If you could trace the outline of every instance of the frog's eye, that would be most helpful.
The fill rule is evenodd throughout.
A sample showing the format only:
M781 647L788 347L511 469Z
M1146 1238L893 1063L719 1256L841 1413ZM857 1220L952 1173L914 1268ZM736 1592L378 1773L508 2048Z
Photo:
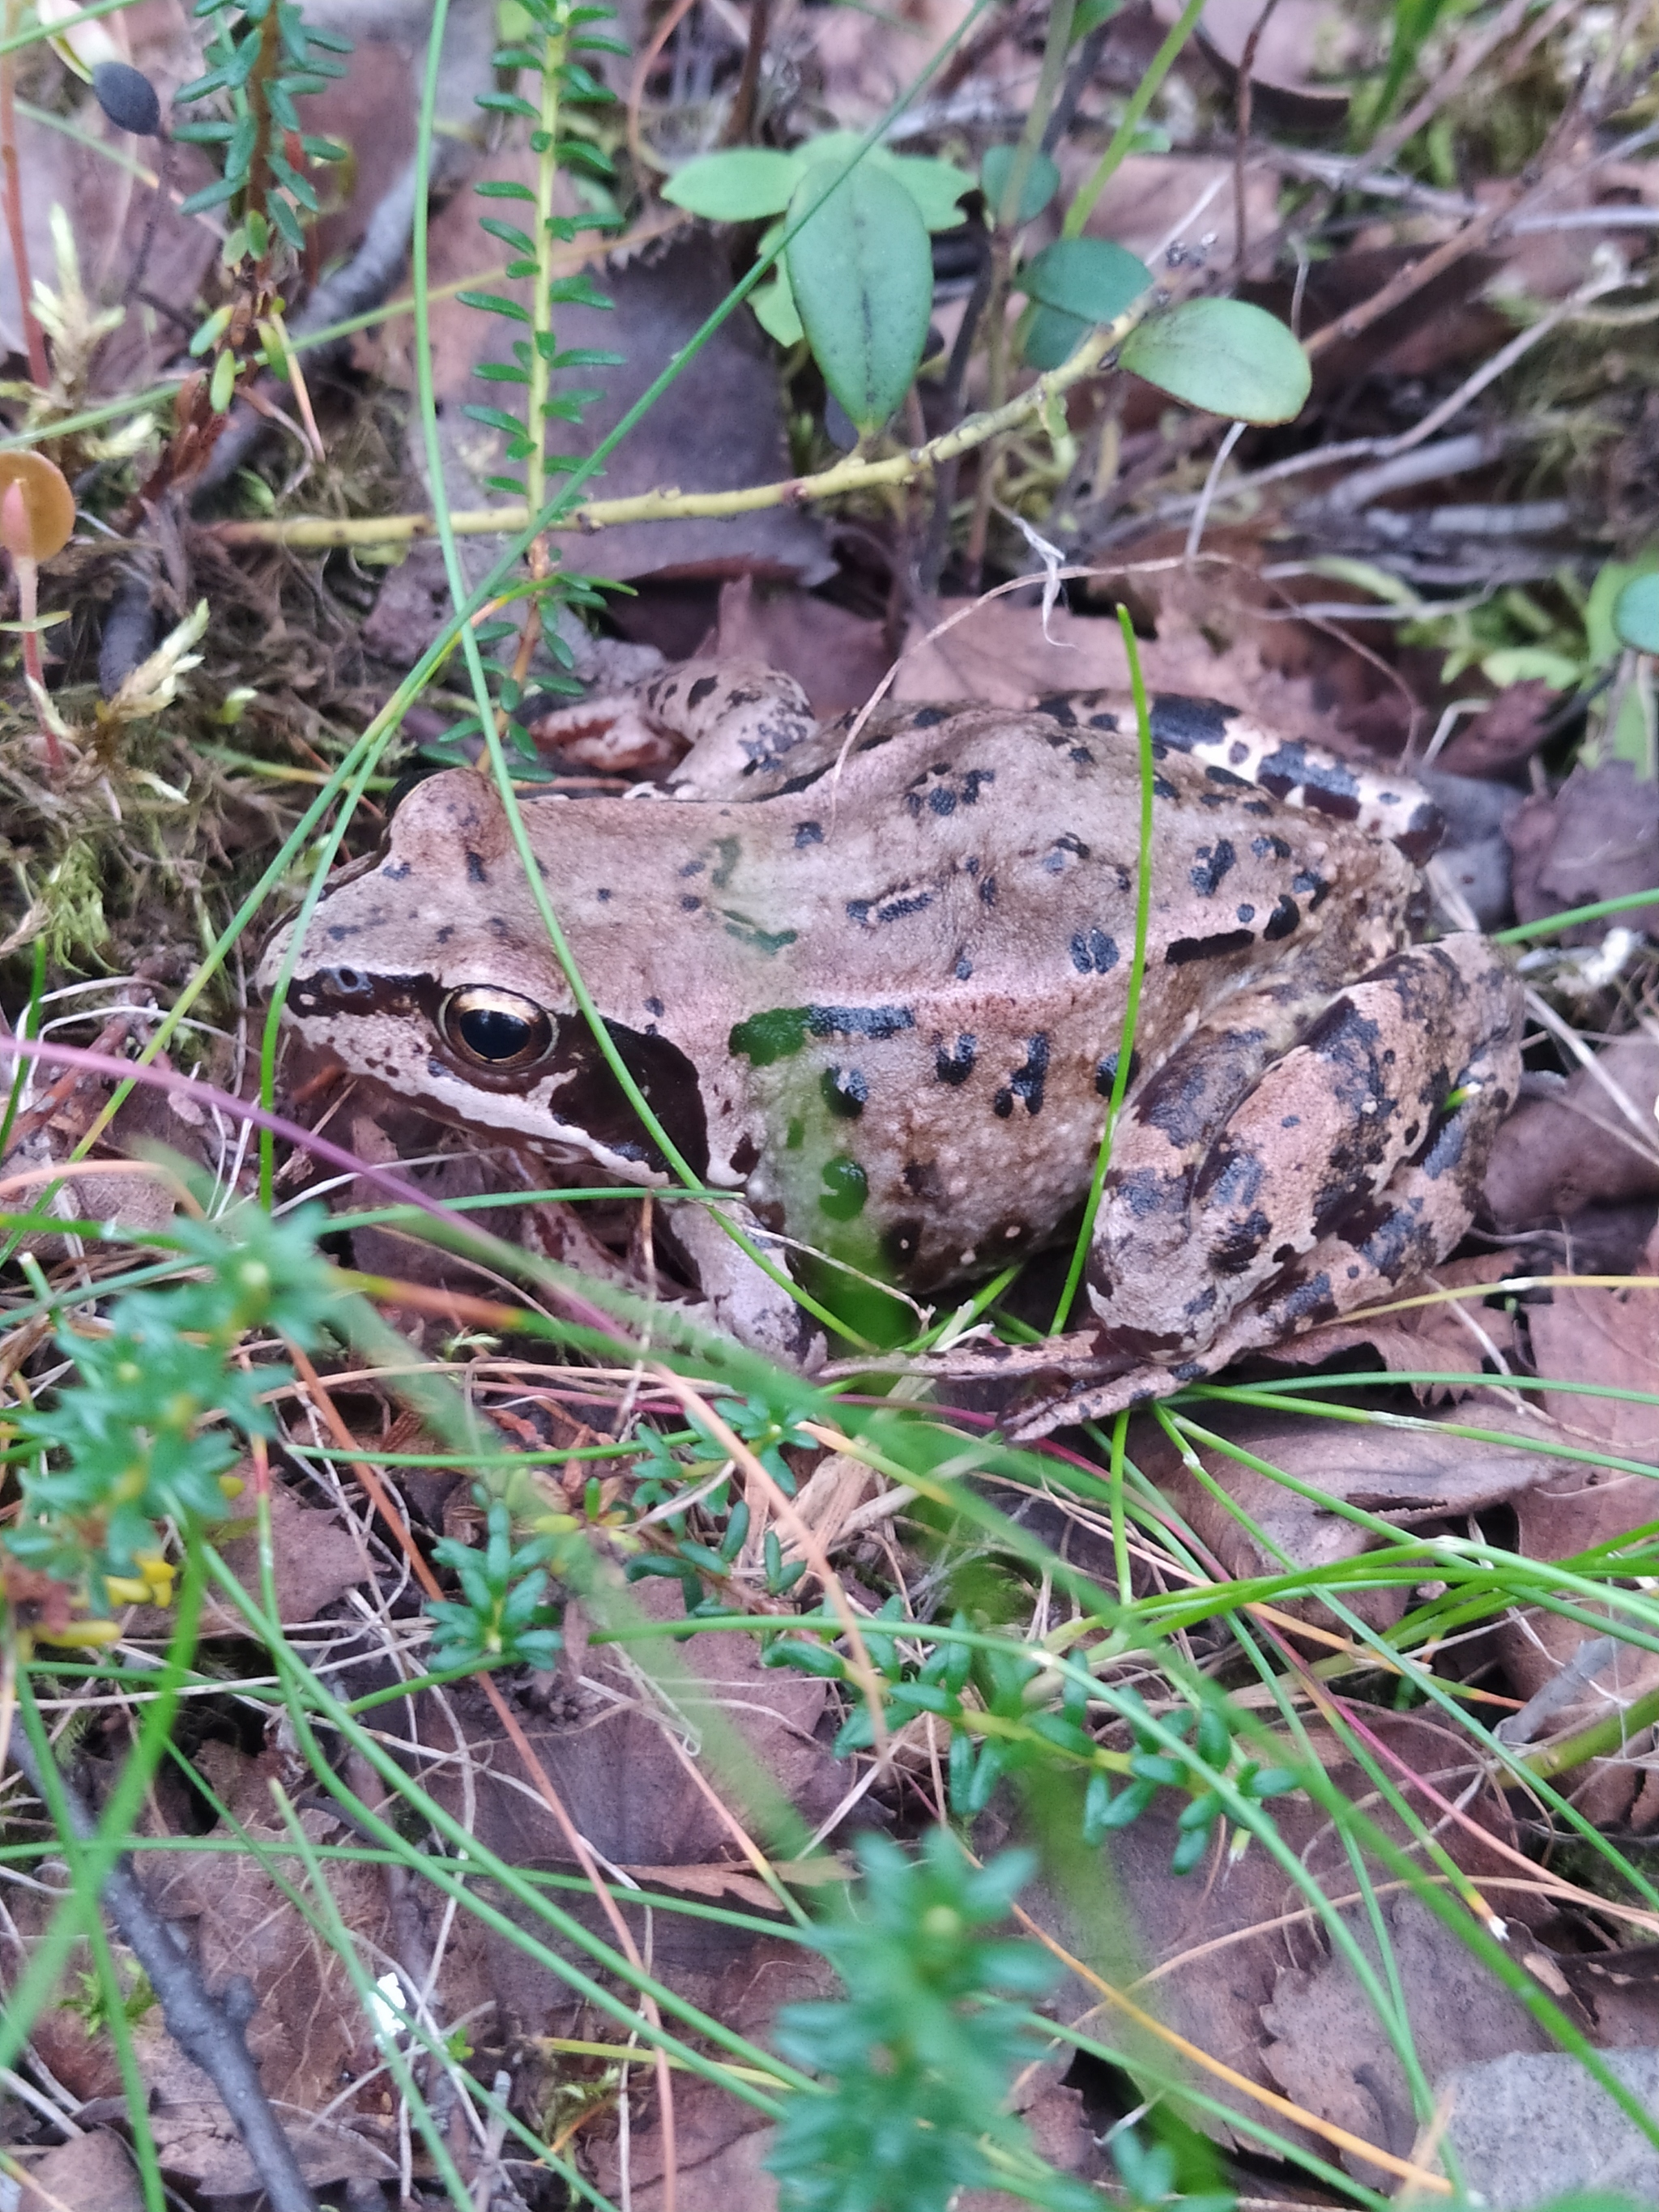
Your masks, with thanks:
M439 1011L438 1026L444 1041L459 1058L501 1075L531 1068L547 1054L554 1038L553 1024L547 1012L532 1000L512 992L484 985L459 988L448 994Z

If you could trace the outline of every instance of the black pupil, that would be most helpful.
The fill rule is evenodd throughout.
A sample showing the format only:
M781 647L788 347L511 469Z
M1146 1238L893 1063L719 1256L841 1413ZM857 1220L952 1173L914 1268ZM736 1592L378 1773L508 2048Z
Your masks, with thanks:
M532 1042L532 1024L523 1018L496 1007L476 1007L461 1013L458 1024L459 1034L467 1048L482 1060L497 1062L513 1060L524 1052Z

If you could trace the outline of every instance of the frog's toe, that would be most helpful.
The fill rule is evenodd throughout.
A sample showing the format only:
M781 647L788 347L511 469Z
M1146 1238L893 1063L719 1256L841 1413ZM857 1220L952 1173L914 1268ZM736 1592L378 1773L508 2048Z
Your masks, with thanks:
M1061 1390L1048 1389L1013 1410L1002 1423L1003 1433L1011 1443L1033 1443L1062 1428L1106 1419L1167 1396L1212 1370L1208 1358L1198 1358L1174 1367L1139 1363L1107 1381L1075 1380Z

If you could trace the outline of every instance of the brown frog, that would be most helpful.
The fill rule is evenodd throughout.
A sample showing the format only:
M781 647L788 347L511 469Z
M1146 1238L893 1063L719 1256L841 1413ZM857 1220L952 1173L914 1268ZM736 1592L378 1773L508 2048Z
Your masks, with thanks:
M972 704L878 710L856 734L818 730L789 679L748 665L693 664L644 686L626 711L694 739L670 787L617 797L522 797L531 845L580 970L619 1052L672 1139L698 1174L787 1243L919 1296L996 1269L1054 1237L1088 1190L1115 1070L1134 941L1140 782L1132 707L1104 693L1053 698L1024 713ZM1470 933L1411 943L1438 817L1419 792L1376 782L1209 701L1154 700L1152 896L1133 1060L1088 1268L1090 1413L1164 1390L1344 1311L1442 1259L1470 1224L1489 1140L1518 1082L1519 990L1492 946ZM384 860L323 899L299 953L286 1012L303 1035L439 1116L532 1147L574 1178L659 1185L673 1180L579 1013L528 890L500 799L485 777L459 769L422 782L397 811ZM724 1240L690 1204L674 1216L718 1304ZM744 1333L777 1350L803 1346L763 1299ZM266 987L278 974L288 933L266 955Z

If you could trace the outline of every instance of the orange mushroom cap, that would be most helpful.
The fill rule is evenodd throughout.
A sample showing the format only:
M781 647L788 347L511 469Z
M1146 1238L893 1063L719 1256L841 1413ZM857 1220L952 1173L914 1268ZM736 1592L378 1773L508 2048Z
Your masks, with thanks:
M63 549L72 533L77 513L74 496L64 474L45 456L30 449L0 453L0 542L13 556L44 561Z

